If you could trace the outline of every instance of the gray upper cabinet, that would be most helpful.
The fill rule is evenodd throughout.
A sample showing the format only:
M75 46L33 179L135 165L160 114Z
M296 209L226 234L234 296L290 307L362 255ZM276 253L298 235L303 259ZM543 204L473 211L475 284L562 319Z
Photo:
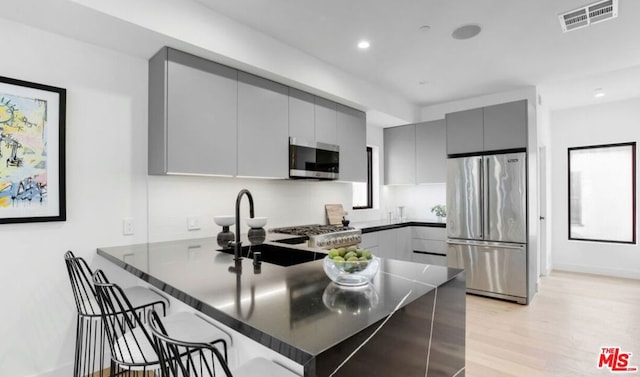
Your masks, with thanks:
M446 114L447 155L455 154L527 148L527 100L512 102Z
M366 182L367 178L366 137L366 113L338 104L337 105L337 142L340 148L339 161L339 178L342 181L357 182Z
M416 124L409 125L387 128L383 129L384 143L384 171L385 173L384 184L416 184Z
M337 144L337 103L294 88L289 88L289 136L303 139L309 141L314 141L332 144Z
M416 124L415 140L416 150L416 183L441 183L446 182L446 160L447 156L446 149L446 128L445 119Z
M294 88L289 88L289 136L311 141L315 139L315 96L309 93L304 92Z
M332 144L337 144L337 105L335 102L316 96L315 99L315 141Z
M284 178L288 178L288 106L289 102L288 87L278 83L243 72L238 72L238 135L237 176Z
M484 108L484 150L488 151L509 149L526 148L527 144L527 100L519 101L490 106Z
M366 117L365 113L281 84L170 48L164 47L149 60L149 147L148 174L196 174L277 178L289 178L289 137L340 145L340 181L365 182L367 178L366 139Z
M235 158L236 154L237 70L169 48L163 48L149 60L149 174L185 173L192 174L234 175L236 171Z
M480 152L484 150L483 137L483 108L477 108L458 112L446 114L446 126L447 154L456 154L463 153Z

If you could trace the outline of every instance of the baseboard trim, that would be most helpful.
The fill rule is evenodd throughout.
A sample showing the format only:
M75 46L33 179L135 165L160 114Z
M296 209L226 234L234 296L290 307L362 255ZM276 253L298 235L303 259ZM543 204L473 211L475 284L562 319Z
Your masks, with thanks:
M611 277L625 278L634 279L640 279L640 271L627 270L621 269L606 268L590 266L570 264L553 264L553 270L575 272L591 274L600 275Z
M73 375L73 363L70 363L43 373L31 375L30 377L68 377Z

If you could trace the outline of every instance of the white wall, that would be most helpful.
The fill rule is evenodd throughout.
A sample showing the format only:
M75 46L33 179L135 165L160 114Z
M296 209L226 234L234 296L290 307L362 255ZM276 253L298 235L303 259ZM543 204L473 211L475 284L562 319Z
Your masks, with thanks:
M410 219L414 219L437 222L438 220L434 213L430 210L437 204L446 205L446 183L438 183L436 184L412 185L389 185L384 188L387 194L388 199L384 209L384 213L392 212L393 217L397 217L397 207L401 206L405 206L405 216Z
M373 181L374 208L370 209L352 210L347 210L349 213L348 217L351 221L360 222L378 220L382 219L385 205L387 199L384 192L384 186L382 185L384 174L384 165L383 161L384 155L384 149L383 128L378 126L367 125L367 146L373 147L373 166L374 174ZM369 124L369 119L366 120Z
M553 224L552 247L553 251L552 258L553 268L557 269L625 277L640 278L640 251L638 245L629 245L574 241L568 241L567 221L568 215L567 148L571 147L635 141L640 141L640 98L572 109L553 111L551 115L551 138L553 142L550 156L552 160L552 215L555 220Z
M552 167L551 154L551 127L550 122L551 112L546 99L546 91L542 89L539 92L539 100L537 108L538 136L538 151L540 152L538 170L539 183L538 187L540 195L539 212L539 216L545 218L540 223L539 235L540 239L540 256L539 267L541 275L547 275L551 272L552 266L552 247L551 236L553 227L552 204L551 198L552 192L551 165Z
M444 119L447 113L504 103L525 99L529 100L535 108L537 89L533 86L528 86L517 90L495 93L483 96L469 98L435 105L427 106L422 108L420 122ZM530 111L530 123L535 124L535 111L532 115Z
M244 188L250 190L254 201L255 216L268 218L266 228L310 224L327 224L324 204L342 204L347 212L351 212L352 194L350 183L310 181L270 180L234 178L157 176L148 176L149 222L149 241L154 242L176 239L213 237L222 229L212 221L215 215L234 215L236 198L239 191ZM187 216L199 217L201 230L187 231ZM243 219L249 217L249 207L247 198L242 198L240 214ZM241 221L242 229L246 230L245 220Z
M215 236L219 230L212 220L213 215L232 213L237 192L242 188L249 188L255 197L256 215L269 217L269 226L325 222L324 203L343 203L349 212L352 198L350 183L191 177L147 177L147 61L2 19L0 32L11 37L11 53L0 59L0 70L4 76L67 88L67 163L67 222L0 225L0 236L3 242L3 261L0 265L0 295L3 304L0 313L0 376L22 377L27 376L65 377L71 375L75 329L75 309L63 257L65 251L71 249L79 256L85 257L94 268L104 268L112 279L126 285L137 284L132 276L96 255L96 247L171 239ZM202 230L193 232L186 230L186 216L201 216ZM135 224L135 235L122 236L122 219L131 216ZM243 201L242 213L248 214L247 202Z
M400 121L404 119L410 123L416 116L417 108L411 102L369 82L345 72L321 60L213 11L196 0L137 0L133 2L129 0L70 0L73 2L156 33L163 36L171 46L286 84L314 93L363 110L372 110L369 116L376 119L379 123Z
M51 376L70 376L73 357L73 341L75 330L75 309L63 257L64 252L69 249L86 258L95 266L95 248L99 246L146 241L146 137L147 103L146 62L5 20L0 23L0 33L10 39L10 47L0 60L0 70L4 76L67 88L67 169L67 222L0 225L3 256L0 265L0 295L2 302L0 313L0 376L32 376L52 371ZM125 238L121 233L123 217L134 217L137 234Z

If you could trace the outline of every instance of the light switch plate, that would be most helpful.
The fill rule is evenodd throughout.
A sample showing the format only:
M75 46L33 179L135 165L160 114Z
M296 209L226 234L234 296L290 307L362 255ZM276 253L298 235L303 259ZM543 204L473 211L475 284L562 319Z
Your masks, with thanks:
M187 219L187 230L191 231L194 230L199 230L200 228L200 218L196 216L189 216Z
M123 219L123 235L133 235L134 233L134 225L133 218L128 217Z

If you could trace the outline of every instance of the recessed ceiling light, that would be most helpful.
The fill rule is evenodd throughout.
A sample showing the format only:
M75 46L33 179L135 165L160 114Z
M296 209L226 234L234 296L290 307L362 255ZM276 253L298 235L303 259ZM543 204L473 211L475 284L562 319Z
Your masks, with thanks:
M480 26L476 24L468 24L459 27L452 32L452 36L454 39L463 40L472 38L478 35L482 30Z
M431 26L427 25L423 25L419 27L419 30L423 32L426 32L430 30L431 28Z
M605 96L605 94L602 88L596 88L594 91L594 97L596 98L600 98Z
M423 85L427 84L428 81L426 80L422 80L418 82L419 85Z
M368 49L370 46L370 42L365 40L363 40L359 42L357 46L358 46L359 49Z

